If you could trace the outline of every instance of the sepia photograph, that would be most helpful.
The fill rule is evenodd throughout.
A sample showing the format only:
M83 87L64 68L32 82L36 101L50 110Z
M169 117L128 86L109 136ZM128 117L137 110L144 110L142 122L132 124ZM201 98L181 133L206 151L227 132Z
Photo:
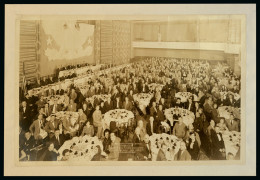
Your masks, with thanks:
M191 13L169 14L107 14L101 15L97 5L85 5L86 8L97 7L97 13L93 14L81 12L67 13L61 14L38 12L38 14L19 11L13 12L12 5L8 5L13 15L12 20L13 34L9 33L5 36L13 36L12 60L15 68L13 75L9 76L5 86L13 81L10 99L4 99L13 103L12 109L6 109L13 119L8 119L12 132L12 160L16 167L61 166L116 166L189 166L189 168L199 165L209 166L246 165L247 132L246 128L251 124L256 125L255 119L246 117L246 98L248 73L247 66L247 32L247 16L241 13L197 14ZM17 10L25 6L16 5ZM251 155L255 158L255 148ZM121 5L126 8L133 5ZM253 168L249 173L255 172ZM9 131L6 126L4 131ZM252 103L251 109L255 108Z

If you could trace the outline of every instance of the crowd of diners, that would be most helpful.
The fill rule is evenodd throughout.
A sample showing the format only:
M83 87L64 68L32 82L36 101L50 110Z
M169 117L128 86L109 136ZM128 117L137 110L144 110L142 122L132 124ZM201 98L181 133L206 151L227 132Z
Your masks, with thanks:
M234 115L230 114L230 120L219 116L218 107L223 106L231 106L236 108L240 108L240 99L236 101L231 93L223 98L223 92L231 92L239 94L241 88L240 75L235 74L230 67L226 68L226 64L222 62L217 65L211 66L207 60L152 57L144 60L132 63L127 67L96 76L89 81L84 95L77 85L71 84L66 90L60 89L51 92L51 94L42 94L34 95L27 90L20 92L20 115L19 156L21 161L33 161L37 160L50 161L56 161L59 154L57 150L61 147L64 142L71 139L75 136L97 136L103 144L103 149L97 148L97 153L92 160L121 160L126 157L121 157L120 150L120 144L127 143L138 144L143 147L142 151L131 154L133 160L151 160L151 149L149 145L149 137L154 133L160 134L165 133L171 134L177 136L181 141L181 148L176 154L175 161L190 160L200 160L202 152L209 159L213 160L236 159L238 154L234 155L230 152L226 158L224 142L220 131L224 130L235 131L240 131L240 119L236 119ZM105 113L114 109L125 109L133 112L135 116L127 126L118 124L111 122L109 129L102 129L102 119ZM187 126L183 123L181 115L173 115L174 121L173 123L166 119L164 114L164 110L172 107L178 107L186 109L194 113L195 117L194 122ZM76 127L63 120L56 119L55 113L59 111L64 111L79 112L79 117L76 123L77 127L75 131L70 130ZM140 110L138 102L134 102L133 95L137 93L148 93L152 93L153 97L145 110ZM99 94L108 94L112 96L106 103L100 99L96 99L92 104L86 99ZM196 95L196 100L193 95L188 98L187 102L181 102L180 98L175 97L176 92L190 92ZM165 155L165 146L163 143L155 160L161 161L166 160ZM150 90L148 85L152 83L164 84L162 91L154 91ZM58 104L55 96L64 95L66 103L62 104ZM171 128L168 132L161 126L161 122L167 122ZM64 150L62 160L64 161L68 160L69 154L69 150ZM40 135L41 129L47 132L47 136L43 139ZM228 80L226 86L220 83L223 78ZM58 79L57 75L51 80L47 83L54 83L53 79ZM27 88L38 87L37 83ZM50 101L46 101L45 96L49 96ZM106 79L111 79L111 83L107 83ZM102 156L100 152L105 152L106 156ZM45 85L43 81L38 86ZM45 120L49 117L49 121Z

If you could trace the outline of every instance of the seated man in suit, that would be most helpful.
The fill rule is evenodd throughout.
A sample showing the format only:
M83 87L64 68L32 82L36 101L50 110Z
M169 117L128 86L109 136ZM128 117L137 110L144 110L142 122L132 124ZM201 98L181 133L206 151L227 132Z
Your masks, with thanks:
M152 106L150 109L150 115L153 116L157 114L156 102L154 102L153 101Z
M191 161L191 156L187 150L186 149L186 143L183 141L181 141L180 144L180 148L179 150L176 154L174 159L178 161Z
M51 113L55 113L54 114L62 110L61 105L59 104L57 104L57 100L55 98L54 103L55 104L51 105L50 106Z
M45 124L45 130L48 134L53 133L54 133L55 129L57 129L59 127L59 123L57 119L56 120L55 115L51 115L51 117L49 121Z
M186 126L183 122L183 121L182 117L179 117L178 119L178 123L176 123L173 129L173 135L174 135L179 138L182 139L185 137L186 133Z
M212 144L212 159L217 160L224 160L225 158L225 148L224 141L222 137L222 133L221 135L220 130L218 126L217 127L216 125L215 130L213 130L211 134Z
M149 139L149 135L147 134L145 134L144 139L144 141L142 142L143 148L143 150L141 152L143 156L144 161L145 160L149 160L149 162L152 158L151 143Z
M163 109L162 105L159 105L159 111L158 109L156 118L158 122L161 122L165 120L165 115L164 117Z
M63 144L65 141L64 136L63 138L63 134L61 134L59 129L55 129L54 135L51 139L51 142L53 142L54 146L55 149L59 150L59 149Z
M175 101L174 107L179 108L177 107L182 108L183 108L183 103L182 103L180 98L177 98L176 103Z
M230 119L226 120L226 124L229 131L239 131L238 123L235 119L234 121L234 115L232 114L230 114Z
M146 126L146 131L149 136L151 136L153 134L158 132L158 123L154 118L153 116L150 116L149 121Z
M113 100L112 102L110 98L107 98L109 99L105 102L104 106L105 112L109 112L108 111L113 109Z
M34 137L35 141L36 140L44 138L40 136L41 129L44 129L44 126L43 115L40 114L38 117L38 119L34 121L31 125L29 129L32 135L33 133Z
M132 102L129 101L128 97L125 97L125 101L123 103L123 109L125 109L131 111L133 107Z
M76 106L76 102L75 104L73 99L70 99L70 103L69 103L67 111L77 112L76 111L77 109L76 108L77 104Z
M119 96L116 96L116 99L113 104L114 104L114 109L121 109L122 107L122 101L121 101Z
M160 150L158 152L157 156L156 161L167 161L166 157L167 147L165 143L162 143L161 146Z

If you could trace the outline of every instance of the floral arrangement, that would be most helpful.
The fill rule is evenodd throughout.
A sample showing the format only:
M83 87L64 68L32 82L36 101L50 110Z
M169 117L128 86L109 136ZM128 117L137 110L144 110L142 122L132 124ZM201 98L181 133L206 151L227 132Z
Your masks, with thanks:
M187 102L188 98L191 96L193 96L193 94L189 92L179 92L175 94L176 99L177 98L180 98L181 100L181 102Z
M180 141L177 137L173 135L169 135L164 133L160 134L154 134L150 136L151 147L152 155L152 160L155 161L156 161L157 156L162 143L166 144L167 148L166 158L170 161L174 160L174 158L173 154L177 153L180 147ZM175 153L172 153L173 152Z
M184 124L188 126L188 125L193 123L195 118L195 117L194 113L186 109L180 108L168 108L170 109L165 109L165 113L164 111L165 117L169 120L173 120L173 116L174 114L178 114L182 117L183 121Z
M64 142L64 143L60 148L58 151L60 155L58 158L58 160L59 162L62 158L62 153L65 149L69 149L70 154L69 161L91 161L91 160L95 154L95 148L98 144L100 147L102 151L103 147L101 140L100 140L95 136L96 137L91 137L87 135L86 135L82 137L75 137L70 140Z

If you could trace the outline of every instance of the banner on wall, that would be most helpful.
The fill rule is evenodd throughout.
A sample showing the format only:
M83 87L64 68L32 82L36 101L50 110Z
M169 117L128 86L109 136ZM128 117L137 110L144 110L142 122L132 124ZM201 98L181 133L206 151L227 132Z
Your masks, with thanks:
M43 30L45 35L46 47L44 51L45 56L47 57L49 61L64 60L71 60L83 57L90 56L93 54L94 38L94 25L92 25L81 23L77 23L77 21L71 21L73 20L68 21L54 20L43 20L42 23Z

